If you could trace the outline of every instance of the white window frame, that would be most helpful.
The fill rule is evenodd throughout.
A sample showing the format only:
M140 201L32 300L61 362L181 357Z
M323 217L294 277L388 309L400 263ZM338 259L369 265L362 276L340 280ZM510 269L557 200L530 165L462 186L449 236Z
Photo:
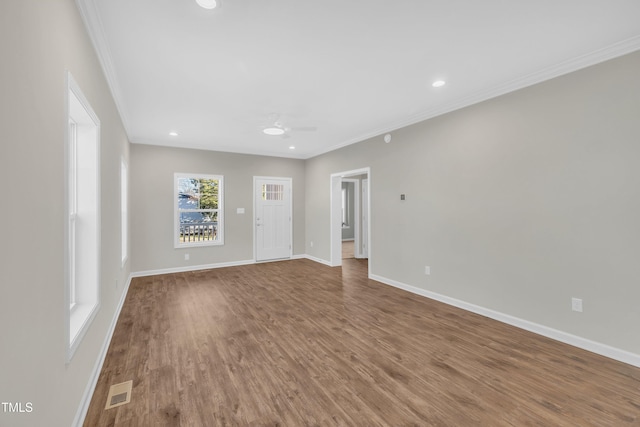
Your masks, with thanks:
M122 265L123 269L128 259L128 208L128 188L129 184L128 173L128 165L123 157L121 160L121 245Z
M65 176L66 180L65 203L66 216L65 227L66 244L65 257L65 317L66 325L65 332L66 363L69 363L100 308L100 121L70 73L67 73L66 84L67 88L66 95Z
M76 306L76 247L75 243L76 239L77 211L77 146L77 123L69 116L68 129L68 159L69 165L67 169L68 177L68 194L67 198L68 218L67 246L68 250L68 263L67 267L68 273L67 286L69 294L68 305L71 312Z
M173 229L174 241L174 248L185 248L205 246L215 246L224 245L224 177L221 175L186 173L174 173L174 190L173 194L174 204L174 225ZM218 180L218 210L212 210L208 209L204 210L188 210L180 209L179 204L179 187L178 183L180 179L197 179ZM200 212L202 211L217 211L218 217L217 231L217 236L216 240L212 240L183 242L180 241L180 212Z

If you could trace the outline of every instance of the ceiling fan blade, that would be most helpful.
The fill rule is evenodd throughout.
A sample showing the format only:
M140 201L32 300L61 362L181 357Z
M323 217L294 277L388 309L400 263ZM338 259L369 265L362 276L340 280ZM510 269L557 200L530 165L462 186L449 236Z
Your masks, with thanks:
M315 126L304 126L302 127L294 127L290 128L290 130L295 131L303 131L301 132L308 131L317 131L317 127Z

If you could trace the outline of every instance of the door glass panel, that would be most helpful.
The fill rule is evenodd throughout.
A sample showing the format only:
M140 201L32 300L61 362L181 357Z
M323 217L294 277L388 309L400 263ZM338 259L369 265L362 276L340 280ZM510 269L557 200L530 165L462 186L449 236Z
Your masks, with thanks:
M262 200L269 201L279 201L284 200L284 185L280 184L262 184Z

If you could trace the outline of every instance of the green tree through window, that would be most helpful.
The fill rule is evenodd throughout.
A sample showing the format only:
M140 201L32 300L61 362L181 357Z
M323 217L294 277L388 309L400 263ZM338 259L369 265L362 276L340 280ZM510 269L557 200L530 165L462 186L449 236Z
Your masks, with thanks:
M201 245L222 244L222 176L176 174L176 192L175 196L177 201L176 224L176 247L188 245Z

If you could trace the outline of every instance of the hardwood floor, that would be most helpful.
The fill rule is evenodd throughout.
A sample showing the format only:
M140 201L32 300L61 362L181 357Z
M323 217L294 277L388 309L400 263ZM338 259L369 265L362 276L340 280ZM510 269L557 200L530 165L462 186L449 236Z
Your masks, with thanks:
M342 244L342 259L355 258L355 256L354 252L355 248L354 241L352 240L350 241L343 241Z
M84 424L88 426L304 426L314 425L365 426L605 426L640 425L640 369L627 365L455 308L366 279L366 260L346 259L342 268L331 268L304 259L133 279ZM131 403L109 410L103 410L110 385L133 379Z

